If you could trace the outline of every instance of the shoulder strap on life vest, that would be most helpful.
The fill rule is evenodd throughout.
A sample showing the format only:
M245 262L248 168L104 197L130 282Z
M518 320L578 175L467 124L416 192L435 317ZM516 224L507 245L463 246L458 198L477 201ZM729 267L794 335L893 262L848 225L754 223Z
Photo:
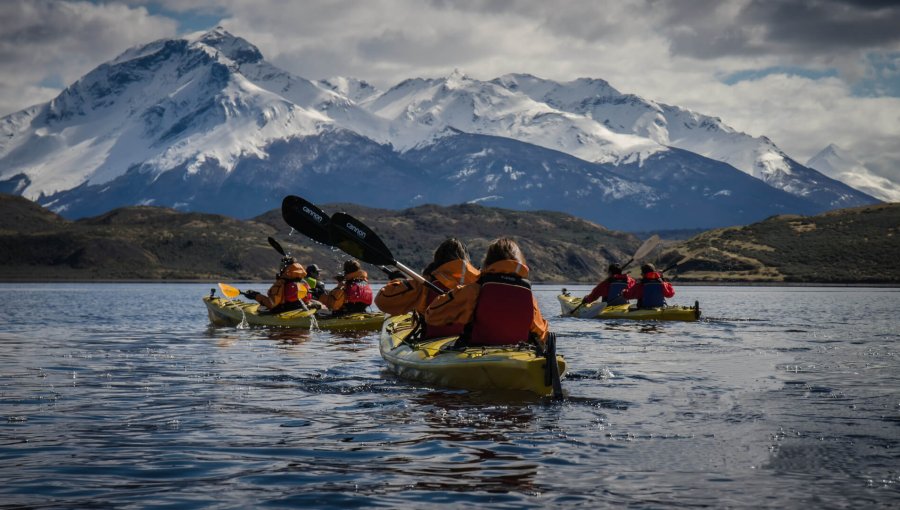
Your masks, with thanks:
M479 277L480 289L472 320L466 327L460 339L462 345L478 346L509 345L528 341L531 325L533 321L533 300L530 281L513 274L499 273L486 273Z
M655 308L667 306L664 294L663 282L661 278L657 277L647 278L642 279L642 287L641 298L638 303L638 308Z

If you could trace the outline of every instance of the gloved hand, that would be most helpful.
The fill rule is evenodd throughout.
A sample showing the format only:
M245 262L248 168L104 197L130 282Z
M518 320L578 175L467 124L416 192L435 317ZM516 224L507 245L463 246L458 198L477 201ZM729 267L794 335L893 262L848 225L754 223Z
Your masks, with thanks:
M251 299L255 299L257 295L259 295L260 294L256 291L252 290L249 290L242 292L244 296Z
M405 279L406 275L402 272L397 270L395 270L388 273L388 279L390 280L401 279Z

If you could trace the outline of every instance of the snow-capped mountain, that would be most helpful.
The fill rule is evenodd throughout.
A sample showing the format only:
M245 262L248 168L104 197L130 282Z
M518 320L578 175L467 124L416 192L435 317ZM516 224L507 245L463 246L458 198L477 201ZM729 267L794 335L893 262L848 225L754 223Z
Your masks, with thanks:
M191 38L165 40L134 48L85 75L51 101L0 119L0 191L25 195L71 218L102 213L113 207L141 203L249 217L277 206L285 194L298 193L320 202L341 201L395 209L423 203L448 204L473 201L520 209L551 209L569 212L613 227L636 230L710 227L751 222L778 213L809 214L837 206L838 200L819 201L817 193L833 196L830 180L812 170L820 187L780 190L715 159L678 148L672 141L671 121L636 117L649 103L634 99L638 105L600 123L589 108L576 108L577 104L622 96L600 80L586 81L578 87L515 75L484 83L457 72L440 79L409 79L384 92L356 79L335 78L313 82L271 66L252 44L219 28ZM845 201L872 202L870 196L851 194Z
M810 159L805 165L830 177L841 181L874 197L886 202L900 202L900 185L873 173L851 153L832 143Z
M586 116L616 133L636 135L647 138L661 145L687 150L728 164L774 187L811 200L827 208L847 207L871 202L871 198L851 187L824 176L794 161L766 137L755 137L736 131L723 123L721 119L699 114L679 107L659 103L630 94L623 94L603 80L584 78L564 83L560 83L524 74L509 74L491 81L509 90L520 92L537 101L562 111Z

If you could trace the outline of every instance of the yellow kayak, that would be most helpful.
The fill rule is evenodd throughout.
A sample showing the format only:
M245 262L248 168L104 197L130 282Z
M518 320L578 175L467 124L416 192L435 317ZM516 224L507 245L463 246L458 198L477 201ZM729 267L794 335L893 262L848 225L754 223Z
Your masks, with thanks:
M203 300L207 307L211 323L219 326L238 325L245 321L248 325L312 329L314 321L317 328L323 330L370 330L375 331L380 329L386 317L384 313L365 313L349 314L336 317L320 316L315 316L315 310L296 310L275 314L259 313L260 304L227 299L216 297L205 296Z
M531 346L470 347L463 350L448 350L458 336L424 340L413 345L404 341L414 327L411 313L388 318L384 323L379 344L381 354L392 372L401 377L423 382L431 385L472 390L525 390L541 395L550 395L553 387L546 382L545 370L546 358L540 354ZM566 368L565 358L556 356L560 377L564 375Z
M601 302L594 302L578 308L583 299L566 294L559 294L558 298L561 308L562 315L569 315L575 310L574 316L582 318L611 319L649 320L672 321L698 321L701 314L699 303L695 301L695 307L679 306L672 306L656 308L641 309L628 304L608 306Z

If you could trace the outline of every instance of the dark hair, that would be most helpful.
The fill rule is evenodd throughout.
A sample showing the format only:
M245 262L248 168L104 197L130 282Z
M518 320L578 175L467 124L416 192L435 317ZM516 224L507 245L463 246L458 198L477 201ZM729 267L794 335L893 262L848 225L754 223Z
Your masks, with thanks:
M469 260L468 252L464 244L456 238L448 238L439 245L435 250L433 254L433 260L428 265L423 272L429 274L442 265L448 262L461 259L467 261Z
M344 275L348 275L361 269L361 264L356 260L352 259L344 262L343 267L343 271Z
M643 274L654 272L656 272L655 266L651 263L647 263L641 266L641 270Z
M309 275L313 275L314 274L318 275L320 271L319 267L315 264L311 264L306 267L306 270Z
M520 248L514 240L510 238L499 238L491 242L487 249L482 266L484 268L498 261L511 259L517 261L522 264L525 264L525 260Z

